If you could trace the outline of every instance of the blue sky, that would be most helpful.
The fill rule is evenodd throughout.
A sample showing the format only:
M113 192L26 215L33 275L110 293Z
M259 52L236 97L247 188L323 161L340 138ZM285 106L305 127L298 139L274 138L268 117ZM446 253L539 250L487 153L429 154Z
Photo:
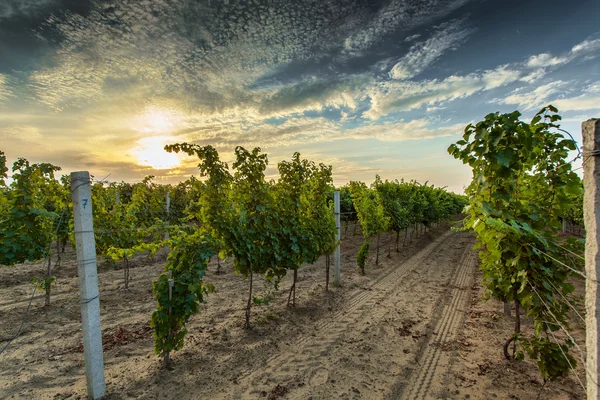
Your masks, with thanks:
M352 180L372 181L376 173L387 179L418 179L460 192L470 179L470 170L448 155L445 148L457 139L467 123L480 120L489 112L520 110L527 120L544 105L553 103L564 118L563 127L580 139L580 122L600 114L600 1L580 0L566 2L477 0L299 1L225 1L143 0L139 1L5 0L0 5L0 147L11 161L19 157L61 165L65 171L83 170L115 180L137 181L150 173L169 183L196 173L194 160L163 153L163 144L184 141L215 145L229 161L236 145L264 148L271 160L270 174L276 174L275 164L299 150L303 156L333 165L336 185Z

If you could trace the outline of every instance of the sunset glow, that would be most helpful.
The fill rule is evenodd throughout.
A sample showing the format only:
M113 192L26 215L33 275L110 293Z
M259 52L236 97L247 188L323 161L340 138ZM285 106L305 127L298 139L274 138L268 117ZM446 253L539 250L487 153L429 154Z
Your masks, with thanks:
M168 109L151 106L147 108L141 113L131 119L131 125L133 129L139 132L149 134L166 134L174 131L180 128L183 118L182 113L176 111L172 109Z
M137 157L137 161L141 165L149 166L157 170L170 169L180 165L180 160L177 154L173 153L167 153L164 149L165 144L173 142L173 138L162 136L156 137L149 137L138 140L138 146L133 150L133 154Z

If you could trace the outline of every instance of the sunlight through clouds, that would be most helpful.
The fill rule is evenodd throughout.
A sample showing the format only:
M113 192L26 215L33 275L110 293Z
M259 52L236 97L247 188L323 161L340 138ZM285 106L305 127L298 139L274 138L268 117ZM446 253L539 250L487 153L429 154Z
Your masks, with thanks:
M164 145L175 142L172 137L164 136L145 137L137 141L137 146L132 150L132 154L137 158L137 162L141 165L149 166L157 170L174 168L180 165L180 161L179 156L175 153L167 153L164 149Z
M133 117L130 123L131 128L141 133L150 134L165 134L173 132L178 129L182 128L184 117L183 113L170 109L166 109L153 106L149 106L142 113Z

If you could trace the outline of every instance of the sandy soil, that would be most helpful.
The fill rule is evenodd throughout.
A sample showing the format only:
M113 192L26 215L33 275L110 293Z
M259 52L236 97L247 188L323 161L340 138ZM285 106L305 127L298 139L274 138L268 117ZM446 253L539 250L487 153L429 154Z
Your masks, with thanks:
M139 257L133 261L131 289L123 290L121 265L101 264L99 268L104 354L108 399L146 398L151 399L279 399L363 399L491 398L534 399L540 386L528 381L537 377L535 367L529 363L510 363L503 360L498 345L510 331L510 322L499 315L500 305L480 301L479 277L473 277L477 260L472 250L473 238L469 233L449 231L447 226L440 226L387 256L387 245L396 238L384 236L379 266L374 266L374 254L370 258L366 276L360 276L355 265L355 254L363 238L353 234L353 227L344 231L342 247L342 286L325 291L325 260L300 268L296 308L285 307L291 278L285 278L270 305L253 307L251 330L242 328L248 283L234 273L230 263L223 263L224 274L215 275L216 265L212 262L206 279L218 288L188 324L189 331L184 349L173 354L174 371L165 371L153 350L153 341L148 322L155 305L150 284L163 268L164 256L158 255L154 261ZM22 333L0 357L0 398L45 399L86 398L75 260L72 251L68 250L57 273L58 281L49 307L43 307L43 296L34 298ZM10 337L18 330L32 290L31 279L44 273L44 264L30 264L0 269L0 340ZM582 392L571 378L547 386L545 393L556 399L581 398ZM497 319L491 325L485 316L493 309Z
M459 356L447 376L449 398L492 399L536 399L542 388L543 380L536 366L530 361L521 362L505 360L502 351L503 343L512 335L514 323L514 306L511 312L511 317L504 316L503 304L494 300L483 301L484 290L481 286L481 272L477 271L471 288L470 301L463 330L450 350ZM585 369L580 357L585 357L585 325L573 311L570 316L569 332L581 349L581 355L575 347L571 350L578 363L576 368L577 374L572 373L567 377L547 384L540 395L539 399L573 400L586 398L585 392L578 380L585 386ZM574 284L577 296L585 296L585 283L581 280L575 280ZM532 332L532 325L522 316L522 332ZM580 315L585 315L583 301L575 306L579 308ZM564 333L558 331L556 337L564 337Z

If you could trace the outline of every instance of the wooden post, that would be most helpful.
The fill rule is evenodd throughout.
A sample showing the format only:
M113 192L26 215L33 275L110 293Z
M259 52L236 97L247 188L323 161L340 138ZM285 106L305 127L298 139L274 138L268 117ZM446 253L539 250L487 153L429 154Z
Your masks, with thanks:
M92 200L90 184L90 177L87 171L71 173L71 181L75 236L78 267L78 280L79 284L84 354L88 398L98 399L105 395L106 388L105 381L101 330L100 321L100 306L96 257L95 240L93 227Z
M584 219L586 235L585 248L586 294L586 342L587 358L586 362L587 380L587 400L600 400L598 385L600 379L599 361L600 355L600 328L599 324L600 304L600 294L598 288L600 276L600 195L600 119L592 119L582 123L584 167Z

